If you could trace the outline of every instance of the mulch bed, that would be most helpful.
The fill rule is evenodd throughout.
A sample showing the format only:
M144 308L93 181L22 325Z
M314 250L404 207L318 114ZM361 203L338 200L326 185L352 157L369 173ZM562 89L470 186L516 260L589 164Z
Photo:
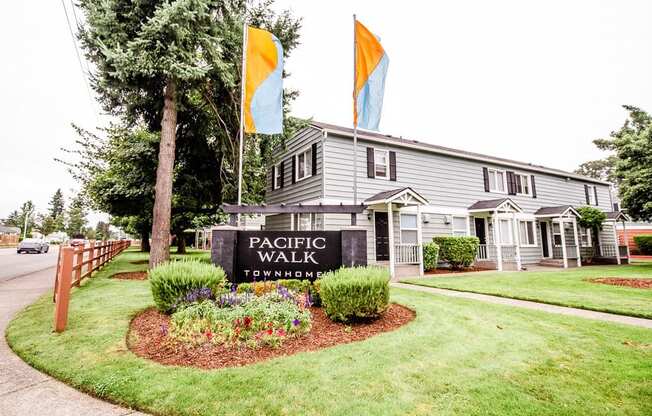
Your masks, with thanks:
M444 268L440 269L436 269L424 272L425 276L426 275L452 274L459 273L473 272L495 270L495 269L488 268L482 267L473 266L466 268L457 270Z
M111 276L112 279L127 280L146 280L147 278L147 272L141 271L139 272L127 272L117 273Z
M590 282L595 283L612 285L629 287L643 289L652 289L652 279L644 279L622 278L595 278L593 279L589 279Z
M170 318L154 308L147 309L139 314L132 320L127 338L127 344L130 350L140 357L147 358L166 365L188 366L209 369L243 366L281 356L285 356L307 351L314 351L340 344L364 340L378 334L396 329L412 321L416 315L414 311L397 304L391 304L383 316L375 320L364 322L357 322L347 326L330 320L321 308L311 307L312 318L312 327L309 333L297 338L289 338L278 348L264 347L253 349L244 347L217 345L209 343L199 346L191 346L176 342L165 334L161 327L168 328Z

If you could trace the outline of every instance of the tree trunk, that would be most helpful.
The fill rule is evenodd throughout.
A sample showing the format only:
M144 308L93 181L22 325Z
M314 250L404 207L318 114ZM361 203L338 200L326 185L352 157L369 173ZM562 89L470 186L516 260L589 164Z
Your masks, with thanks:
M172 186L173 186L173 171L175 155L175 144L177 119L176 98L176 86L174 78L168 78L165 89L163 114L161 126L161 137L158 158L155 192L155 199L153 211L152 242L149 264L150 269L161 263L169 260Z
M175 252L178 254L186 254L186 241L183 232L181 232L176 234L177 251Z
M141 231L141 252L148 252L150 251L149 232L145 229Z

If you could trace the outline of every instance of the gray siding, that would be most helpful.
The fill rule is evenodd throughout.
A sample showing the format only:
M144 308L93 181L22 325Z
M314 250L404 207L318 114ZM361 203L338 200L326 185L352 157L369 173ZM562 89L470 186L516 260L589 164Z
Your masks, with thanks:
M271 175L272 170L271 165L267 168L266 203L270 204L285 203L295 203L318 199L322 197L322 190L323 186L322 174L323 170L322 163L323 158L322 139L323 135L319 130L312 128L307 128L302 130L291 139L287 141L284 149L277 149L273 154L274 160L274 164L285 160L284 169L284 187L273 191L272 187L273 179ZM317 143L317 174L292 184L292 155L311 146L313 143Z
M291 214L278 214L274 215L267 215L265 218L265 230L272 231L287 231L291 229Z
M506 168L499 165L470 160L418 150L386 145L360 140L357 153L358 163L358 191L359 199L363 200L381 191L409 186L429 200L431 205L466 208L477 201L509 197L514 201L527 213L534 213L539 207L563 205L581 206L586 204L584 186L585 182L575 179L569 179L539 172ZM325 198L347 201L352 199L352 185L353 148L351 139L329 135L325 142L327 157L325 163ZM500 193L484 192L482 167L496 168L534 175L537 194L537 198ZM366 150L367 146L396 151L397 181L391 181L383 179L367 178L366 165ZM606 211L611 211L609 187L605 185L597 185L599 207Z

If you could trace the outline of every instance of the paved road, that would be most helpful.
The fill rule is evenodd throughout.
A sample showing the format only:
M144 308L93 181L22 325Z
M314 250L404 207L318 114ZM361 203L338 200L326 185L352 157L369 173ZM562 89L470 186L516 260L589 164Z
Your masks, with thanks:
M40 254L17 254L15 248L4 248L0 249L0 282L4 282L22 276L49 268L56 266L58 251L58 246L51 246L48 253Z
M17 312L33 302L44 293L52 291L57 255L56 247L47 254L37 255L17 255L14 249L0 250L0 416L48 415L55 416L81 415L88 416L110 416L143 415L137 412L107 403L86 395L32 368L14 354L6 343L4 333L7 325Z

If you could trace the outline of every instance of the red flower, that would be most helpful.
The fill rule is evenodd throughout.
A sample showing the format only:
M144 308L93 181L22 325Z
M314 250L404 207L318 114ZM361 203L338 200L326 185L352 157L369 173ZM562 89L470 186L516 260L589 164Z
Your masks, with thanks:
M285 330L281 328L277 330L277 335L282 336L280 337L284 337L286 335Z
M273 329L269 329L266 331L268 335L272 335L273 333Z
M244 323L245 327L249 328L250 327L252 322L252 318L249 316L245 316L244 321Z
M205 333L205 334L209 341L212 339L213 335L213 334L209 328Z

